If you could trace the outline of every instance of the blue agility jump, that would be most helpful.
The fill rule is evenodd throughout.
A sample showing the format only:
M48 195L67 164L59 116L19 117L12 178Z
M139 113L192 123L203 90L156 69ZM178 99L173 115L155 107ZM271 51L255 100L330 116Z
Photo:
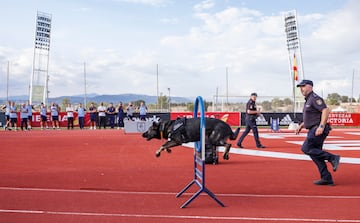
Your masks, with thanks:
M185 208L189 204L203 192L207 193L211 198L217 202L220 206L224 207L225 205L218 199L216 197L210 190L206 188L205 183L205 131L206 127L205 118L204 105L202 97L198 96L196 99L194 107L194 118L198 118L198 107L200 107L200 133L201 133L200 137L200 141L195 142L194 155L194 179L181 191L175 197L179 197L185 192L194 184L199 185L199 190L188 200L180 208Z

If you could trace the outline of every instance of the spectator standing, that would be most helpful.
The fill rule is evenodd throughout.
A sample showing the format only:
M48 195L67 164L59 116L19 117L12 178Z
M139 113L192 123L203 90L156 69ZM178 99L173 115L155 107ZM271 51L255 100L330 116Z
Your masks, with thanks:
M26 105L28 112L28 116L27 120L28 124L27 123L28 129L32 129L32 113L34 109L33 105L31 105L29 99L26 104Z
M141 102L139 108L138 107L140 120L144 121L146 120L147 108L148 107L146 107L144 102Z
M126 109L126 115L129 120L133 120L133 114L135 109L134 108L133 104L130 102L129 103Z
M124 127L124 123L123 121L124 117L124 113L123 106L122 102L120 102L117 108L118 120L118 129L121 129L119 128Z
M46 128L47 129L48 129L47 116L47 109L45 105L43 104L45 103L41 103L40 108L40 113L41 119L40 124L41 130L43 130L45 126Z
M97 110L94 104L95 103L91 103L90 108L89 106L90 118L90 129L96 129L97 123Z
M74 110L70 103L69 103L67 107L66 106L67 118L67 128L69 131L70 127L72 129L74 129Z
M50 107L51 117L52 123L52 127L53 129L58 128L56 129L60 130L59 117L60 107L54 102L53 101Z
M82 103L80 103L78 109L77 108L78 117L79 125L80 129L84 129L85 121L85 114L86 110L83 106Z
M25 126L25 131L29 130L28 129L28 106L24 103L22 103L20 110L21 126L21 130L23 131Z
M98 108L99 124L99 128L100 130L102 125L103 126L105 130L106 126L106 107L105 107L103 102L101 102L100 106Z
M17 117L18 119L17 112L17 108L15 104L16 103L12 101L11 103L10 110L10 117L11 127L14 128L15 131L17 131Z
M107 106L106 114L108 118L109 116L109 122L111 129L114 129L115 123L115 114L116 110L115 107L114 107L112 102L110 102L108 108Z
M5 106L3 106L2 110L5 110L5 113L6 123L4 127L4 130L7 130L10 126L10 110L11 102L9 101L8 100Z

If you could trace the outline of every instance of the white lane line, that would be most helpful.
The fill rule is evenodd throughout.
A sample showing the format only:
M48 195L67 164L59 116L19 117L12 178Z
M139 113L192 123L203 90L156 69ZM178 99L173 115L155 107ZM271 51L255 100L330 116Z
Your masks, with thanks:
M241 149L235 148L231 148L231 153L238 154L267 157L272 158L292 159L295 160L311 160L308 155L302 154L298 154L279 152L265 151L257 150ZM354 164L360 164L360 158L345 157L341 157L340 163ZM222 149L218 151L223 151L223 149Z
M302 154L289 153L281 152L277 152L262 150L241 149L232 147L230 151L230 153L235 154L247 155L274 158L290 159L295 160L305 160L309 161L311 160L308 155ZM346 157L341 157L340 163L354 164L360 164L360 158ZM300 145L302 145L303 141L286 141L289 143ZM186 143L182 145L190 148L194 148L194 143ZM329 147L331 150L335 150L333 146L331 144L329 145L325 144L324 147ZM218 147L218 152L222 152L224 151L224 147Z
M161 195L165 195L174 196L178 193L170 192L159 192L137 191L125 191L103 190L95 190L97 189L92 190L72 189L60 189L38 188L33 188L11 187L0 187L0 191L24 191L47 192L52 192L75 193L86 193L109 194L113 194L136 195L154 195L156 196ZM290 195L274 194L216 194L217 196L230 197L249 197L272 198L309 198L314 199L312 198L325 199L360 199L360 195L358 196L345 196L327 195L329 196L323 195L296 195L288 194ZM184 194L192 195L192 193L186 193ZM201 194L204 195L206 194Z
M270 217L248 217L242 216L244 217L238 216L209 216L193 215L195 216L189 215L163 215L141 214L117 213L107 213L85 212L76 212L56 211L34 210L27 210L5 209L0 209L0 213L8 213L31 214L56 215L61 215L84 216L109 217L120 217L143 218L152 218L175 219L191 219L214 220L226 220L235 221L233 220L242 221L262 221L260 222L269 221L285 221L290 222L288 221L297 222L360 222L360 219L337 219L305 218L292 218Z

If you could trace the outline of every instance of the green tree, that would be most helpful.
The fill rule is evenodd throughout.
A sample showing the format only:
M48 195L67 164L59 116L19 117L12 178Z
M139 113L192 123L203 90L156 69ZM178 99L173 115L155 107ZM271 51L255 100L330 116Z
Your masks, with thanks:
M61 108L62 111L64 111L67 106L70 102L70 99L65 97L64 99L63 97Z
M292 105L293 103L293 101L289 98L285 98L283 101L285 105Z
M140 106L140 105L142 101L145 105L147 103L143 100L135 100L137 101L133 101L132 104L137 107Z
M268 101L263 101L261 104L261 105L263 109L263 110L268 111L272 110L272 103Z
M349 97L347 96L341 96L341 102L344 103L349 102Z
M157 100L158 105L158 109L162 110L164 109L168 109L168 99L166 95L162 95L162 93L158 98L158 102Z
M350 102L356 102L356 99L354 98L349 99Z
M352 103L356 102L356 99L352 97L352 98L349 97L347 102L351 102Z
M91 103L94 103L94 105L97 109L98 105L97 103L93 101L88 101L90 102L87 102L86 108L89 108L91 105Z
M191 112L195 111L194 110L194 103L187 103L187 110ZM206 100L203 100L204 106L204 111L207 112L208 110L208 108L211 104L211 102L207 102ZM198 112L200 112L200 106L198 109Z
M330 93L332 94L328 94L328 96L326 100L326 103L329 105L340 105L341 97L338 93Z
M192 111L193 113L194 109L194 103L187 103L187 109L188 111Z
M284 106L284 102L278 98L274 98L271 102L273 108L283 107Z
M211 104L211 102L206 102L208 101L204 100L204 108L205 106L204 110L207 111L208 111L208 108Z

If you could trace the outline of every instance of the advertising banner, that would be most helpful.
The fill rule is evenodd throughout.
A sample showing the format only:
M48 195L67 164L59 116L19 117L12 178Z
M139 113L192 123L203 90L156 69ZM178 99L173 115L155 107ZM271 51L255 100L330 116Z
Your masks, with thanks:
M330 113L329 115L328 122L333 126L360 126L360 114L358 113L350 113L340 112L338 113Z
M240 124L240 113L238 112L205 112L205 117L214 118L219 119L225 122L231 126L239 126ZM175 120L175 119L184 117L191 118L193 117L193 112L171 112L170 116L171 120ZM200 114L197 116L200 117Z
M278 119L279 121L279 126L289 126L289 124L294 122L297 123L301 122L302 120L302 113L260 113L262 114L258 116L256 120L257 126L270 126L271 124L271 120L275 120ZM241 118L241 125L244 126L246 125L245 119L246 115L245 113L242 113Z
M5 113L1 112L0 113L0 127L1 127L5 126L6 122L5 115Z
M147 121L154 122L152 121L166 120L170 120L170 114L168 113L148 113L146 117ZM41 116L39 112L33 112L32 119L32 127L40 127ZM67 127L67 116L66 112L59 112L59 121L60 127ZM86 113L84 118L85 126L85 127L89 127L90 125L90 114ZM77 112L74 112L74 127L79 127L78 116ZM49 112L47 115L47 121L49 128L52 127L51 122L51 116ZM4 113L0 113L0 123L5 124L5 118ZM21 121L20 117L20 113L18 113L18 126L20 126ZM109 121L108 119L106 120L107 124L105 125L109 126ZM134 121L135 120L139 119L135 116L138 114L135 114L135 115ZM117 126L117 117L116 115L115 122Z
M271 120L279 120L279 126L289 126L292 122L299 123L302 121L302 113L262 113L256 120L258 126L271 126ZM329 115L328 122L333 126L360 126L360 113L332 112ZM245 126L245 113L233 112L205 112L206 117L216 118L224 121L231 126ZM190 118L194 117L192 112L172 112L170 113L147 113L147 121L160 121L173 120L184 117ZM33 112L32 121L32 127L40 127L40 123L41 117L39 112ZM67 127L67 119L66 112L59 112L59 122L61 127ZM2 128L5 124L5 116L3 112L0 112L0 125ZM85 116L85 127L88 127L90 124L90 115L87 113ZM74 112L74 126L78 126L78 121L77 114L78 113ZM48 125L51 128L51 117L49 112L47 115ZM20 114L18 114L18 126L20 126L21 119L20 118ZM109 126L108 119L107 121L107 126ZM137 120L136 118L133 120ZM116 122L117 124L117 117Z

